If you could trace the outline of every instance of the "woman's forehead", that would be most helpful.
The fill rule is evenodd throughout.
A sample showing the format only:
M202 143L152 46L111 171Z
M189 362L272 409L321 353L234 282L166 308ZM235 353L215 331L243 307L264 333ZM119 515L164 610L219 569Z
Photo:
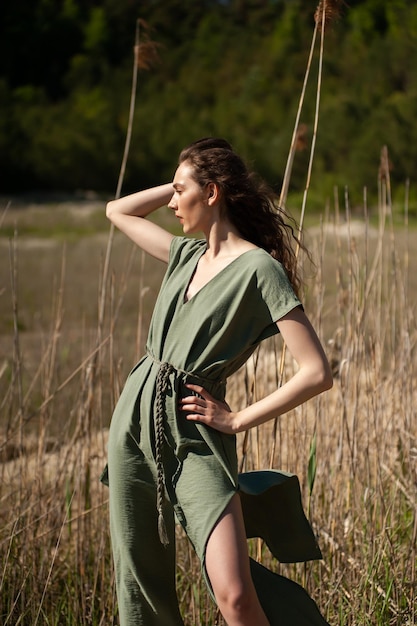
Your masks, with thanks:
M191 180L195 185L195 181L192 175L193 173L193 169L191 165L186 162L182 162L178 167L175 173L173 181L174 186L177 184L182 185L189 184Z

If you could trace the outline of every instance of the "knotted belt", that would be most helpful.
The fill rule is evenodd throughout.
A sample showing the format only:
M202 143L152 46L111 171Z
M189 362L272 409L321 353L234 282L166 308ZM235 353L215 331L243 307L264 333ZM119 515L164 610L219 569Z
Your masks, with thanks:
M175 369L170 363L160 363L156 381L156 404L155 427L155 450L157 474L157 500L158 522L158 532L161 543L165 546L169 544L169 539L167 534L165 522L163 514L163 506L165 483L162 456L164 433L164 427L163 422L165 411L165 398L169 382L169 376Z
M158 532L161 543L165 546L169 544L169 540L168 536L163 512L163 508L165 487L165 481L163 461L164 429L164 418L166 414L165 401L166 395L169 385L169 377L173 372L189 376L198 380L203 384L224 383L225 381L221 379L216 380L205 378L194 372L184 370L176 367L170 363L166 362L162 362L157 359L147 350L147 354L159 367L156 382L156 400L155 423L155 452L157 476L157 501L158 523Z

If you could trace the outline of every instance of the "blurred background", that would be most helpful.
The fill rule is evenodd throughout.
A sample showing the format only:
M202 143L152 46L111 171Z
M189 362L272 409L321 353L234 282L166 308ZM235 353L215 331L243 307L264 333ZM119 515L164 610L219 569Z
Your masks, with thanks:
M179 150L189 142L204 135L223 135L278 190L281 184L314 27L315 0L42 0L20 0L0 4L0 193L4 196L31 191L95 192L112 195L116 187L128 120L136 20L142 19L141 42L153 43L153 56L140 66L131 149L124 184L126 192L171 179ZM353 206L361 201L363 185L376 186L381 146L388 145L392 180L397 183L414 176L417 160L417 72L417 3L406 0L352 0L342 4L341 14L326 32L320 119L312 182L310 209L331 193L334 186L349 187ZM290 194L303 189L314 115L316 65L314 61L301 121L306 126L293 166Z

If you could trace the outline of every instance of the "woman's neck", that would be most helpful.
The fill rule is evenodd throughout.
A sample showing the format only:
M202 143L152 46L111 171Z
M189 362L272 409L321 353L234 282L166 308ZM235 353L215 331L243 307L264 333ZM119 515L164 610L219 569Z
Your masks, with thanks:
M243 252L257 246L243 238L234 226L229 222L222 220L218 220L213 223L206 234L207 248L205 254L206 260L214 259L218 257L229 256L237 256Z

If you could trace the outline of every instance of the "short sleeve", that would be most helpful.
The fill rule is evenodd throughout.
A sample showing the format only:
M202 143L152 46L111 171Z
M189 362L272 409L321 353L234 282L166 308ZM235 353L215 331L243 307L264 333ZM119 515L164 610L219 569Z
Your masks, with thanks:
M205 240L191 238L179 236L175 236L171 241L168 264L168 270L171 268L176 266L179 262L187 260L199 251L206 245Z
M184 237L178 236L174 236L171 242L167 269L164 280L161 286L162 287L173 271L178 265L186 263L192 259L195 255L199 253L205 245L205 240Z
M273 258L267 253L264 254L260 262L257 269L258 288L267 307L270 313L271 319L274 323L298 306L302 306L300 300L296 295L285 270L281 263Z

